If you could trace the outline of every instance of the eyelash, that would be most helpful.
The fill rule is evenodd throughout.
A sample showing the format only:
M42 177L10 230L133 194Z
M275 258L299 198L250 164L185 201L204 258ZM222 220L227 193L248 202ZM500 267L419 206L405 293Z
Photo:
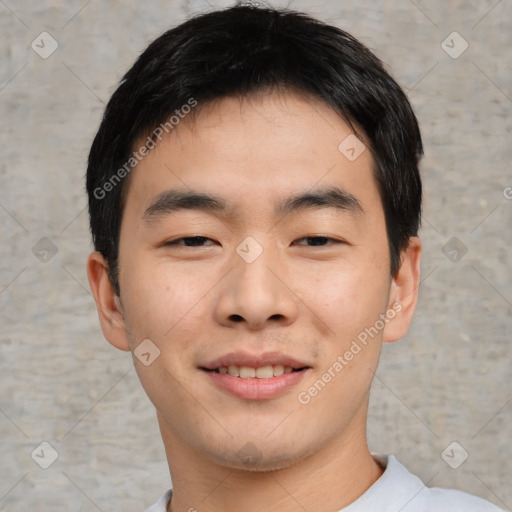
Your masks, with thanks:
M171 245L186 247L206 247L201 245L196 245L188 246L177 243L184 240L197 240L199 239L204 240L212 240L208 238L201 236L192 236L190 237L183 237L173 240L169 241L164 244L167 246L173 246ZM303 240L307 239L312 240L324 239L332 242L335 244L342 244L346 242L325 236L306 236L296 240ZM326 247L326 245L311 245L310 247Z

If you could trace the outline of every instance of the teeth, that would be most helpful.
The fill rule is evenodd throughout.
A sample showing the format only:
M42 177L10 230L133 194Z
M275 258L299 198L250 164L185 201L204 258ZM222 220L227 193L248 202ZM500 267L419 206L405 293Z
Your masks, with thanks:
M240 376L239 369L237 366L229 366L228 369L228 374L231 376L235 377L239 377Z
M269 365L271 366L266 366L258 368L255 371L255 377L260 378L258 379L267 378L271 378L274 376L273 371L273 366Z
M239 377L242 378L255 378L256 376L256 370L253 368L242 366L239 371Z
M273 375L275 376L279 376L283 374L284 374L284 366L280 365L274 365L273 368Z
M234 377L245 378L256 378L263 379L281 376L286 373L290 373L294 370L291 366L275 365L271 365L255 368L244 366L237 366L231 365L227 367L222 366L217 369L218 373L223 374L227 374Z

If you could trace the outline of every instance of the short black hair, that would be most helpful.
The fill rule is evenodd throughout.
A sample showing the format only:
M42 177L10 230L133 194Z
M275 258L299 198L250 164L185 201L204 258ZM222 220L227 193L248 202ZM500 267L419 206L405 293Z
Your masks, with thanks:
M89 154L86 183L89 200L90 225L94 246L105 258L113 288L120 295L118 276L118 251L121 222L130 172L141 156L134 146L146 136L145 146L149 152L160 127L168 132L185 113L193 109L192 114L208 104L229 96L245 97L258 92L280 89L298 92L323 101L342 117L371 151L374 162L374 172L384 210L389 247L391 276L395 276L401 265L401 251L407 247L411 236L416 236L420 226L422 190L418 166L423 150L418 122L405 94L374 54L347 32L302 13L286 9L237 4L232 7L198 15L166 32L151 43L125 75L109 101Z

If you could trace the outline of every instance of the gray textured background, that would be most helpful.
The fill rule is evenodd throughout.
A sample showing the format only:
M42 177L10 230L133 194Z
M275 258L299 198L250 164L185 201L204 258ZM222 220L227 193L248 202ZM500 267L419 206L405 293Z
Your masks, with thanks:
M154 1L137 6L117 1L30 1L0 0L1 54L0 87L1 149L0 216L1 220L0 297L2 320L0 355L0 511L142 511L171 484L152 406L138 383L129 354L115 350L102 337L84 269L90 246L83 177L87 153L105 104L122 74L151 40L190 15L211 8L202 0ZM397 0L379 1L295 0L288 4L348 30L375 51L410 95L422 128L427 153L422 166L425 191L423 239L425 246L419 308L413 327L405 340L385 347L373 391L368 431L372 451L393 453L432 486L457 487L491 500L506 510L512 510L511 424L512 420L511 362L512 302L512 199L512 122L512 1ZM470 454L458 469L451 469L440 454L455 440ZM44 30L58 41L58 49L45 60L30 47ZM440 45L455 30L470 44L467 50L455 60ZM58 452L58 459L46 470L33 461L49 461L48 448L36 448L45 440ZM212 8L232 3L209 0ZM446 40L457 51L462 41Z

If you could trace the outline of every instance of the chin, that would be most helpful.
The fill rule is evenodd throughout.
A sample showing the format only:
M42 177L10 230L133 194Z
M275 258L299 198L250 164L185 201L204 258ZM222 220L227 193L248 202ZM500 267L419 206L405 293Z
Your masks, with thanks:
M235 470L258 472L264 472L275 471L285 469L297 463L306 458L316 450L312 447L308 450L304 450L297 446L273 446L267 439L263 447L261 442L246 441L239 450L233 450L231 446L210 454L211 459L216 463L227 468ZM206 449L203 454L207 453Z

